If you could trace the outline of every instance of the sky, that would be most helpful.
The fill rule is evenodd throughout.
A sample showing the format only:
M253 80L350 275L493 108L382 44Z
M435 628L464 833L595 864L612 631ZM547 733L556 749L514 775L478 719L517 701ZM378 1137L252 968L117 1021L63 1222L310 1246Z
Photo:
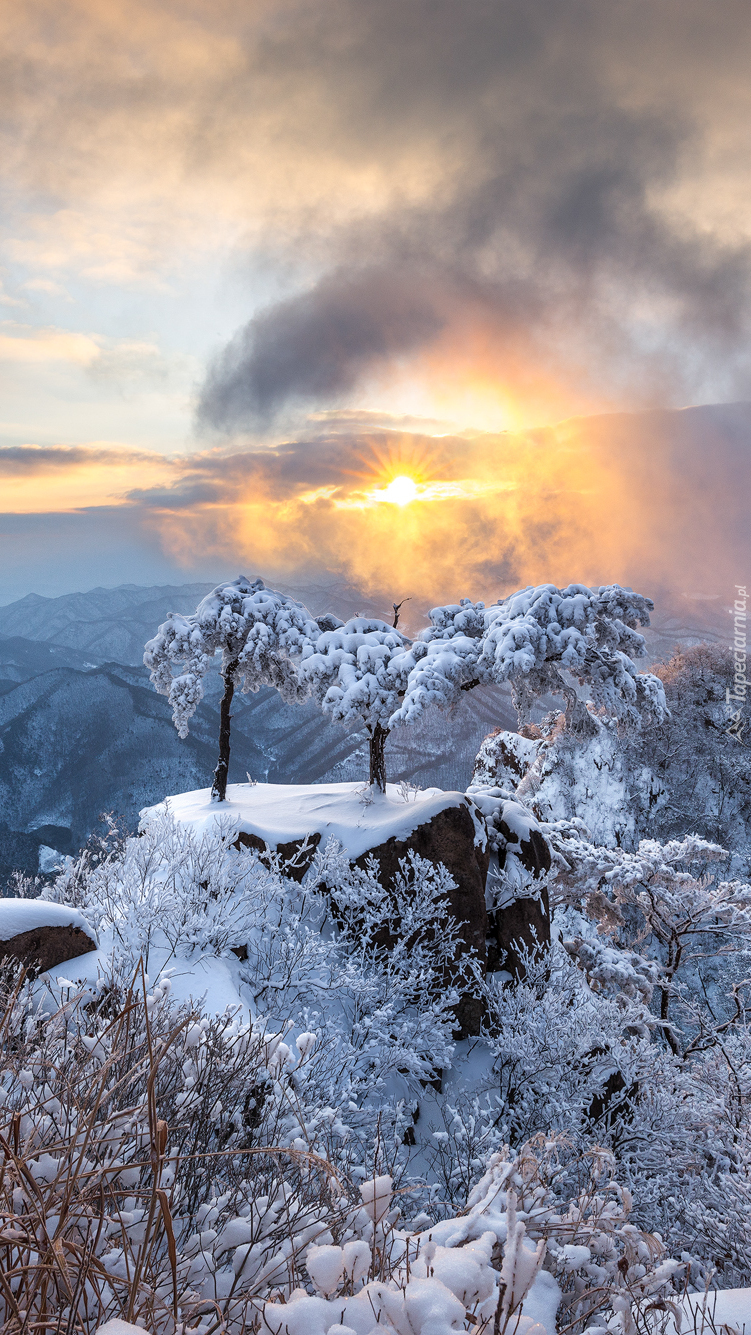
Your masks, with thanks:
M725 599L750 579L751 331L751 8L741 0L448 0L126 0L5 0L0 7L0 600L129 582L148 584L262 574L269 582L343 576L371 594L427 600L499 596L529 582L629 583L666 599Z

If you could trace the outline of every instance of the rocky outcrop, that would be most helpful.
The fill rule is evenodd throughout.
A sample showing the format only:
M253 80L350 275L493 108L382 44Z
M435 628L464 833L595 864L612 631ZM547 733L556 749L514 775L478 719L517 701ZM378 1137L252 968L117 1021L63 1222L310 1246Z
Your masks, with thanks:
M551 937L549 899L547 888L543 886L536 897L524 897L511 900L502 907L491 909L488 915L488 971L504 970L511 974L512 979L517 982L525 981L527 974L526 959L539 957L549 949Z
M97 949L94 932L78 912L70 907L38 900L0 900L0 956L14 957L35 971L44 971Z
M459 926L464 949L474 951L484 972L486 966L488 919L485 897L489 852L485 838L478 839L478 820L467 798L461 804L445 808L403 838L392 837L355 860L355 865L363 867L371 856L378 865L378 880L385 886L393 885L400 869L399 863L411 851L431 862L445 866L456 886L448 894L451 911ZM479 1033L482 1014L481 1001L470 995L464 995L457 1008L457 1023L462 1036Z
M550 850L537 821L529 810L509 797L506 789L473 785L469 791L485 818L489 834L490 865L486 891L488 914L488 969L493 972L502 969L508 971L514 980L523 981L526 976L525 956L535 957L549 950L551 938L547 875L551 866Z
M295 839L274 844L269 843L256 834L248 831L240 831L232 846L237 848L246 847L257 851L261 860L268 864L272 854L279 857L283 874L300 883L311 866L321 837L318 832Z
M526 725L524 734L498 729L484 739L475 760L471 786L481 788L503 788L511 796L536 760L540 750L542 735L539 728L534 725Z

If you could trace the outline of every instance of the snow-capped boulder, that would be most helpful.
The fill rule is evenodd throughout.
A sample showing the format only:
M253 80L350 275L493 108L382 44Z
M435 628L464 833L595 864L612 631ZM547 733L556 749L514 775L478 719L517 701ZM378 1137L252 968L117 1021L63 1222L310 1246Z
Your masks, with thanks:
M526 730L527 735L500 729L488 735L483 741L476 758L471 782L471 786L504 788L513 793L537 757L542 739L539 729L530 724Z
M79 911L73 907L37 899L0 898L0 956L12 956L43 971L97 949L96 933Z
M219 825L232 843L256 849L262 855L268 850L279 853L290 874L301 880L311 863L317 848L333 838L340 844L350 862L363 867L369 856L376 860L382 885L390 884L399 870L399 863L410 851L447 868L456 887L448 893L452 911L459 924L466 949L474 949L483 968L486 960L487 913L484 890L489 858L486 824L475 803L463 793L388 784L385 792L362 784L279 785L258 783L227 785L227 802L212 803L208 789L168 798L164 803L141 812L143 824L166 809L177 822L190 824L197 832L213 830ZM462 1002L457 1017L463 1033L479 1033L480 1013L477 1001L469 998Z

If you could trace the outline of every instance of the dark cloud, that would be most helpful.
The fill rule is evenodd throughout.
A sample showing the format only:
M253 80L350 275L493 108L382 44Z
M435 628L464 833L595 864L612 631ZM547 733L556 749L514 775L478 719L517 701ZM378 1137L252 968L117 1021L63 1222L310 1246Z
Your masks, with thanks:
M546 0L468 0L414 0L409 6L377 0L367 7L342 4L295 36L287 31L271 44L271 61L284 55L306 80L330 76L330 139L371 161L396 155L395 137L424 150L427 171L441 158L436 186L417 202L397 190L378 216L333 228L328 256L334 267L312 288L258 313L213 364L203 389L198 416L203 423L226 430L257 426L288 404L339 402L385 363L437 343L460 343L468 323L483 321L489 343L488 371L502 378L520 347L558 378L575 377L606 397L675 400L749 392L751 369L746 349L751 272L751 247L729 242L663 202L701 156L706 125L700 98L719 76L718 56L727 58L731 27L740 46L751 47L751 13L730 4L724 41L705 45L703 84L687 89L658 59L702 71L701 41L710 37L698 6L588 3L554 4ZM684 26L669 30L667 11Z
M153 464L155 457L152 453L126 449L113 450L86 446L53 446L20 445L16 446L0 446L0 475L21 477L52 472L61 472L90 465L121 466L144 464Z
M209 372L199 405L199 421L220 429L267 420L281 407L295 399L314 402L336 401L341 394L353 389L363 371L423 344L437 335L444 322L424 282L413 271L351 270L329 274L311 291L259 313L235 337Z
M559 400L572 412L594 405L702 401L751 393L748 323L751 266L746 222L751 179L745 128L751 116L751 11L746 0L614 0L329 0L325 5L293 0L243 7L226 0L112 0L107 6L30 0L10 11L0 63L0 144L13 198L31 201L33 217L18 218L17 253L51 264L78 263L98 275L103 260L137 274L177 253L242 235L250 270L285 299L258 311L249 302L246 323L211 366L200 399L200 422L227 431L261 425L290 405L350 403L393 368L417 367L441 349L439 379L473 340L484 348L482 373L495 383L522 382L523 420L537 420L523 383L525 367L560 386Z

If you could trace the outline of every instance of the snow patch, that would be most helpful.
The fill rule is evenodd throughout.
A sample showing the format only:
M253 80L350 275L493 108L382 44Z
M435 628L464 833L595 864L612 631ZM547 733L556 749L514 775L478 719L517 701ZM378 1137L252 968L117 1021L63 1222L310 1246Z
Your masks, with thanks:
M466 806L475 822L475 843L484 846L485 832L473 803L462 793L432 788L410 793L406 802L400 785L388 784L385 795L366 785L351 783L308 785L255 784L228 784L226 802L214 803L208 788L166 798L164 802L141 811L141 828L166 811L179 823L193 826L197 835L214 833L223 821L231 834L242 832L258 835L271 847L318 832L324 845L333 836L353 860L393 838L403 841L417 828L448 808Z

